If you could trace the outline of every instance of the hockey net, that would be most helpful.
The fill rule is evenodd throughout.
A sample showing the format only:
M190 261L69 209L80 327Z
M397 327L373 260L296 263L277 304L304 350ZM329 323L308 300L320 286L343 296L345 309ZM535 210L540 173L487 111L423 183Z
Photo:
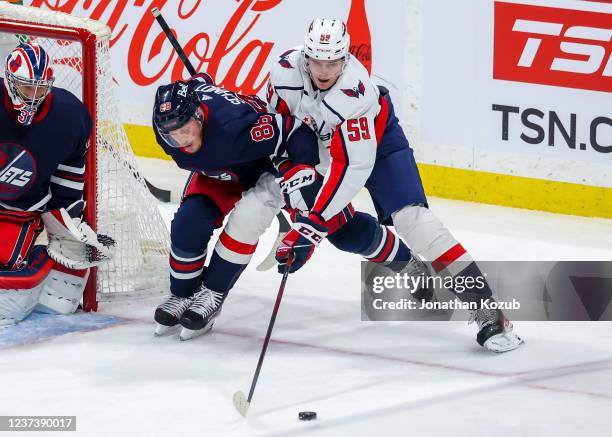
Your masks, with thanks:
M54 61L55 86L69 90L83 102L89 110L94 121L87 164L87 180L85 184L86 219L96 231L112 236L117 242L117 252L114 260L97 268L96 274L91 274L84 298L84 309L97 310L97 302L129 298L169 290L167 269L169 245L169 235L158 208L156 199L149 193L142 175L138 169L134 155L119 117L118 107L113 95L113 82L109 44L111 35L108 26L93 20L80 18L62 13L15 5L0 1L0 48L2 71L6 54L21 41L34 40L45 49Z

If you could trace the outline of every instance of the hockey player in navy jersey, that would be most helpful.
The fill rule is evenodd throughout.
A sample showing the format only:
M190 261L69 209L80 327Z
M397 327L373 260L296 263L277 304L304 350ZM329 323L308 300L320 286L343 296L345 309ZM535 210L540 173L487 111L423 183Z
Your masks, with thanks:
M316 137L308 126L291 116L266 112L266 103L254 96L242 96L216 86L208 75L200 73L187 82L179 81L159 88L156 93L153 124L158 143L180 167L192 171L186 185L182 201L171 225L171 241L170 272L171 296L155 310L156 335L163 335L182 325L180 339L188 339L210 330L228 293L255 252L258 239L284 204L280 189L275 179L288 180L286 169L289 162L294 179L313 180L317 177L311 170L318 160ZM365 233L356 238L357 243L370 251L375 262L410 260L410 250L372 218L366 225L359 228ZM204 267L207 246L215 227L219 227L236 204L241 205L222 231L208 266ZM353 210L349 205L329 220L331 231L354 226Z
M83 188L86 173L85 160L92 123L87 110L81 102L68 91L53 86L52 61L44 50L35 43L23 43L10 52L4 63L4 79L0 79L0 226L0 297L0 325L19 322L36 309L44 312L68 314L76 311L87 280L90 267L112 258L115 242L109 237L96 234L82 219L84 205ZM47 234L48 245L37 244L37 238L44 227Z
M221 226L225 216L234 206L245 190L253 187L258 180L263 184L274 185L274 168L270 159L274 155L283 155L288 149L297 162L311 162L316 159L316 139L307 127L292 117L265 113L266 103L255 97L238 95L216 86L208 75L201 73L186 81L180 81L159 87L156 94L153 118L153 127L159 145L180 167L192 171L185 186L181 204L171 224L170 297L156 309L154 317L157 323L156 334L161 335L172 332L174 327L182 327L180 338L185 340L207 332L212 326L228 293L254 253L259 235L263 232L278 210L280 199L253 212L237 226L223 229L207 267L204 266L207 253L207 246L214 229ZM257 214L272 215L262 229ZM293 144L310 144L298 149Z
M463 247L429 209L413 153L394 113L393 103L387 91L374 85L365 69L356 58L349 53L350 39L345 23L336 19L316 19L310 25L303 45L285 51L271 69L267 97L269 110L282 114L290 114L309 124L318 137L320 163L316 167L324 177L315 199L298 218L278 249L276 255L278 261L283 264L292 253L295 258L293 265L298 268L306 262L319 242L326 237L332 241L326 221L343 210L364 186L370 193L381 223L391 224L412 250L431 263L434 274L463 278L474 278L481 275L479 268ZM523 341L512 331L512 325L500 311L481 308L472 314L479 327L477 340L480 345L496 353L516 349ZM473 293L459 293L458 298L478 303L491 298L491 290L487 284L484 289Z

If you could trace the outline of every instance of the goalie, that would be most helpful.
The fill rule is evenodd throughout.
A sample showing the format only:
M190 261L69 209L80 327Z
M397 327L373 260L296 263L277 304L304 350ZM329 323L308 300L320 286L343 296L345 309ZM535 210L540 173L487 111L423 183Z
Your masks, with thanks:
M91 118L83 104L70 92L53 86L52 62L45 50L33 42L19 44L7 57L4 66L4 79L0 79L0 92L2 99L0 106L0 325L14 324L24 319L34 310L57 314L69 314L77 309L89 275L89 268L112 258L115 245L113 238L96 234L82 219L86 152L92 125ZM45 246L43 230L46 230L47 242Z

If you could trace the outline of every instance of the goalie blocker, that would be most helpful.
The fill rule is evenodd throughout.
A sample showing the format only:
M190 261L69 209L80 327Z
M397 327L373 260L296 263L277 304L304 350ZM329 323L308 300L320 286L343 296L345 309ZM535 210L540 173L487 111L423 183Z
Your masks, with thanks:
M71 314L77 309L89 276L89 268L111 259L114 255L115 241L106 235L98 235L81 219L71 218L65 209L58 209L41 214L10 211L0 211L0 233L5 237L0 246L0 325L14 324L24 319L33 311L56 314ZM42 229L40 225L41 218L47 231L48 247L36 241Z

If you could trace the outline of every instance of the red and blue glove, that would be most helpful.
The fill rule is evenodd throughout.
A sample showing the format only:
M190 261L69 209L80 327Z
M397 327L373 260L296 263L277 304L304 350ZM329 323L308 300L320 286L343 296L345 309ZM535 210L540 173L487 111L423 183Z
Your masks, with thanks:
M279 273L283 273L287 261L291 256L294 260L289 267L289 272L292 273L298 270L309 260L313 253L315 248L327 235L327 229L316 217L311 215L310 217L297 216L296 220L291 229L285 236L276 251L276 259L279 263L278 269Z
M285 162L279 169L276 179L285 202L286 208L290 213L293 220L296 215L307 215L314 204L317 195L322 185L322 176L318 174L313 166L306 164L299 164L294 166L291 162Z

